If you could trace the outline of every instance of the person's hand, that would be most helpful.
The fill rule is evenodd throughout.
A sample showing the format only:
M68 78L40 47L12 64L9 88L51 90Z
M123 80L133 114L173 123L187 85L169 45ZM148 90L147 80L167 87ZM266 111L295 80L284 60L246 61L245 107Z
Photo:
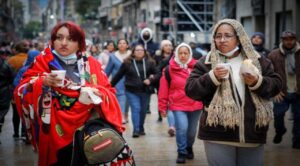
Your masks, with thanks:
M149 79L153 79L154 77L154 75L152 73L149 77Z
M274 97L274 101L278 103L283 101L284 100L284 96L285 96L283 92L281 92Z
M98 89L94 88L92 88L93 93L97 96L101 98L102 98L102 95Z
M167 112L165 111L160 111L160 115L163 117L167 117Z
M50 73L44 78L43 83L43 85L51 87L59 87L58 84L60 84L62 80L63 79L57 78L57 74L51 73Z
M243 73L242 75L244 79L245 84L251 87L255 85L257 83L258 79L258 75L253 75L249 73Z
M146 79L142 82L146 85L150 85L151 83L149 79Z
M214 68L213 71L213 72L215 76L219 81L225 77L228 73L229 72L228 69L224 68L226 67L220 66L218 66Z

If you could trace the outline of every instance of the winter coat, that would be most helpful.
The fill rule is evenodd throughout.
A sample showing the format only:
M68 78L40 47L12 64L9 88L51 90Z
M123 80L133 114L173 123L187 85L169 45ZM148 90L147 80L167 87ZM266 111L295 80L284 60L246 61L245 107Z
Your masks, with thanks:
M154 93L152 92L148 92L149 88L148 90L147 86L142 82L149 77L152 86L154 80L150 78L150 75L154 75L158 72L155 66L155 62L150 60L147 58L145 58L146 74L146 78L144 78L143 61L141 60L136 60L137 67L139 71L142 78L139 77L136 70L132 59L128 60L125 60L122 64L119 70L114 77L113 77L111 82L112 86L115 86L125 75L125 87L126 91L133 92L133 93L137 92L144 93Z
M160 84L158 96L159 110L159 111L164 112L168 110L177 111L189 111L187 112L193 111L200 110L204 107L203 106L202 102L196 101L190 98L185 94L185 90L184 88L188 77L194 66L196 62L196 60L191 60L189 64L187 69L183 68L179 68L181 67L174 61L174 57L170 60L169 67L169 72L171 80L169 86L169 83L166 78L165 73L164 71L160 80Z
M7 64L11 64L10 65L15 71L19 71L20 68L23 67L24 63L25 62L27 58L27 54L25 53L19 53L9 58L7 62L9 63Z
M282 79L283 83L282 89L281 89L286 95L287 91L287 84L286 69L285 65L286 57L280 50L279 48L272 50L268 57L270 59L274 66L274 71L280 75ZM300 48L298 48L298 50L295 54L295 67L297 87L297 94L300 94Z
M204 56L196 64L191 74L187 81L185 89L187 95L192 98L199 101L203 101L204 106L204 110L208 107L217 89L217 87L213 81L209 73L212 71L210 63L204 62L208 56ZM243 108L244 114L243 123L245 134L244 132L245 142L248 143L265 143L268 126L260 127L256 127L255 122L255 115L256 109L250 95L250 89L246 85L245 94L245 103ZM215 141L219 141L240 142L239 126L234 129L224 127L220 125L214 126L209 126L206 122L208 111L203 111L200 120L200 124L198 138L205 140ZM259 96L265 99L269 99L274 96L278 93L281 86L281 80L278 74L274 72L272 64L268 59L262 57L258 59L262 69L262 80L261 84L257 89L252 91Z

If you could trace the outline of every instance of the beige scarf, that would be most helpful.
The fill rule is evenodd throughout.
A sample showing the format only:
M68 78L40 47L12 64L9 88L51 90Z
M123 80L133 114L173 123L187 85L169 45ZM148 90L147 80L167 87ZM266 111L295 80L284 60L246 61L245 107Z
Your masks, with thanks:
M210 104L206 110L208 114L206 122L208 125L213 126L221 125L225 127L234 128L242 123L244 123L242 117L242 111L244 111L244 106L240 104L238 94L235 86L232 79L232 73L230 73L230 79L222 80L221 85L217 89ZM255 52L251 43L242 25L238 21L231 19L225 19L218 22L215 27L213 33L214 34L219 26L224 23L232 26L235 30L239 39L241 46L241 55L245 58L251 59L254 65L258 68L261 74L261 67L258 59L261 56L256 52ZM273 105L271 101L263 99L254 93L250 91L251 98L254 103L256 110L256 118L255 125L258 127L267 126L273 118ZM206 62L211 64L213 69L218 63L222 62L223 57L217 53L214 41L212 42L211 51L207 57ZM232 82L232 88L230 87Z

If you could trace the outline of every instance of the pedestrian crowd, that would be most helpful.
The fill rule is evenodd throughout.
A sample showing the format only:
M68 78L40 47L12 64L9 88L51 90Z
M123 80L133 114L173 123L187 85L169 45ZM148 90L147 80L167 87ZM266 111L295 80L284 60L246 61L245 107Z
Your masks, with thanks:
M81 27L72 22L60 22L51 30L49 43L21 41L15 44L1 43L0 54L0 133L8 110L12 107L13 138L22 140L27 144L32 144L39 155L39 165L70 165L72 160L73 140L74 132L92 118L101 117L109 123L121 134L126 127L132 127L132 137L136 139L147 136L144 123L147 116L151 114L150 105L151 95L158 95L158 114L157 121L161 123L166 116L168 123L168 135L176 139L177 151L176 163L181 164L194 158L194 144L196 136L203 141L208 164L212 166L219 165L235 165L240 166L263 165L264 146L270 122L274 121L275 134L273 138L273 144L279 144L287 130L284 120L287 111L291 110L293 123L292 134L292 148L300 150L300 47L295 33L290 30L286 30L281 33L279 46L270 50L264 47L266 36L261 32L255 32L249 37L241 23L233 19L224 19L216 23L211 34L210 50L199 52L196 43L178 43L165 39L160 42L154 42L154 34L150 28L145 28L140 31L138 40L131 43L124 38L106 41L103 46L98 43L93 43L85 38L85 32ZM56 71L63 70L63 77ZM6 118L7 124L11 121Z

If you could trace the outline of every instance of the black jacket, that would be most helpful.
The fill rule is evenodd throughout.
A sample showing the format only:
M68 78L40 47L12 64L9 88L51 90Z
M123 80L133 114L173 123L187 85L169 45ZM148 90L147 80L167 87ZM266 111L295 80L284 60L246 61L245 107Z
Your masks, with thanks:
M12 98L13 89L12 88L12 84L14 79L15 73L11 67L9 65L4 59L0 58L0 96L0 109L3 108L9 107L9 104Z
M152 85L154 82L153 78L150 79L150 75L155 75L157 72L156 65L155 67L155 62L150 60L146 58L145 60L146 72L146 78L144 78L143 60L137 61L136 60L137 67L139 71L141 78L138 75L136 70L134 66L133 60L127 61L125 60L122 64L119 70L114 77L113 77L111 82L112 86L115 86L122 77L125 76L125 87L126 91L133 92L140 92L145 93L143 92L148 92L149 89L145 87L148 87L142 82L149 77L150 81Z
M192 98L199 101L203 101L204 106L208 107L216 91L217 87L213 82L209 74L211 68L211 64L205 64L205 58L207 57L202 57L197 63L194 68L187 81L185 89L187 95ZM254 104L250 95L250 90L246 85L245 93L244 118L244 122L243 120L245 143L266 143L266 134L269 127L263 127L259 128L255 127L255 115L256 109ZM199 126L200 124L198 138L205 140L218 141L240 142L239 131L239 127L236 126L235 130L233 129L226 128L220 125L216 126L209 126L206 124L207 112L205 108L201 116ZM282 82L279 75L274 72L273 67L270 61L262 56L259 60L262 69L262 73L263 79L260 87L252 92L256 93L259 96L265 99L269 99L277 94L281 88Z

